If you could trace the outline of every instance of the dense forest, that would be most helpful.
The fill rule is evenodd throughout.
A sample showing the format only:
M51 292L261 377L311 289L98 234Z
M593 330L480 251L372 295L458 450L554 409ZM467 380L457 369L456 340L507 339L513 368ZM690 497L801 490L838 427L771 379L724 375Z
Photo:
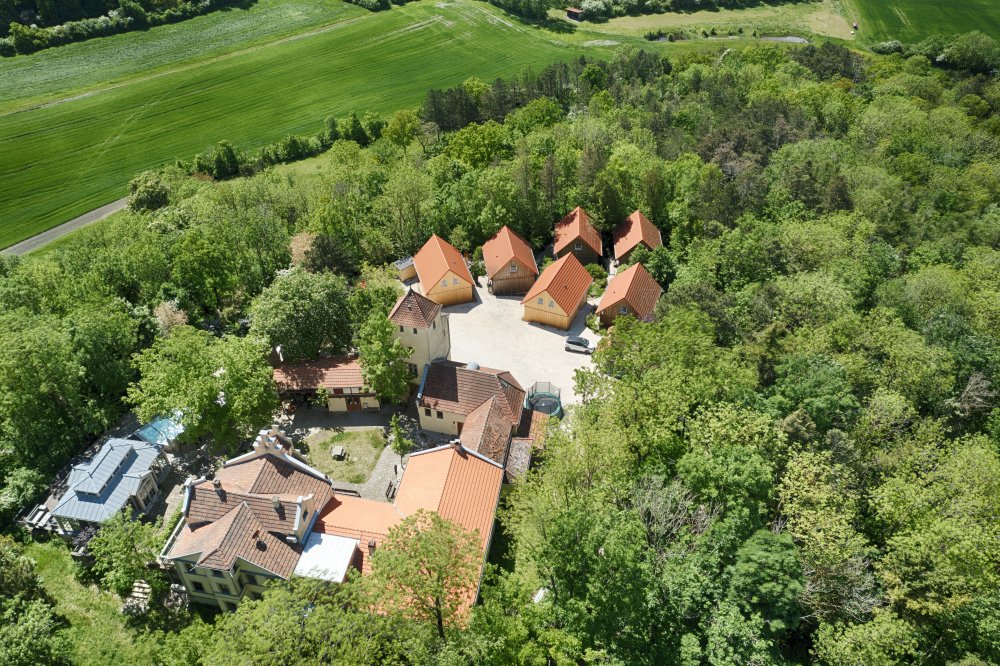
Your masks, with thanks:
M133 181L132 210L49 252L0 262L0 477L0 510L9 515L30 498L33 474L50 473L118 415L152 345L236 345L254 325L254 304L274 297L274 274L294 260L314 275L339 274L333 289L360 311L376 266L414 251L433 232L469 253L505 223L542 248L556 219L580 204L605 231L638 207L662 230L667 247L641 257L665 289L653 322L619 321L595 356L597 371L577 375L578 392L586 398L562 427L551 429L535 469L507 497L500 518L508 548L467 623L450 627L444 639L422 618L389 611L374 618L359 610L360 581L332 589L305 583L284 585L211 625L196 619L180 630L153 628L144 635L152 663L759 664L1000 664L1000 328L1000 92L996 43L979 34L939 42L952 58L931 58L914 50L870 57L834 45L789 49L770 45L673 59L626 49L609 62L574 61L518 78L430 92L422 111L329 122L318 137L284 141L326 149L319 173L304 177L263 167L281 158L243 155L228 145ZM243 346L238 352L260 364L266 348Z

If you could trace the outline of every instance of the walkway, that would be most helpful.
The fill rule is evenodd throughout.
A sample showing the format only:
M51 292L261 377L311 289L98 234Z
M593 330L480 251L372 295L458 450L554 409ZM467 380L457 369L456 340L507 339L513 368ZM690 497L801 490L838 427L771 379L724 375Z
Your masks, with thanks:
M114 213L123 209L127 203L127 198L123 198L79 216L69 221L47 230L0 251L0 254L15 255L23 255L38 249L72 232L96 222L105 219Z

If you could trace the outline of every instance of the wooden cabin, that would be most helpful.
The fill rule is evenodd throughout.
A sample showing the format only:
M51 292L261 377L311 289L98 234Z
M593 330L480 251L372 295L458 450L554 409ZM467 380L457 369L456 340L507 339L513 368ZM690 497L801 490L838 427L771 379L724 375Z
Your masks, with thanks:
M570 20L579 22L583 20L583 10L579 8L573 7L566 7L566 17Z
M414 263L423 295L437 303L445 306L474 301L474 280L464 259L458 250L435 234L424 245L414 257Z
M539 273L531 247L522 237L505 225L483 245L483 258L487 273L488 287L492 294L522 294L528 291L536 279Z
M579 312L586 302L589 287L593 282L593 278L580 261L572 254L566 254L543 271L522 301L524 309L523 321L537 322L564 330L568 330Z
M602 326L610 327L618 316L631 315L644 320L651 318L656 304L663 290L645 267L640 264L635 264L613 277L603 295L597 309Z
M600 234L591 222L588 214L581 207L577 207L556 224L554 238L554 253L557 258L570 254L574 255L582 264L598 263L603 254L603 248Z
M641 244L650 250L662 246L662 238L660 230L637 209L629 216L615 229L613 234L615 258L619 263L627 261L632 251Z

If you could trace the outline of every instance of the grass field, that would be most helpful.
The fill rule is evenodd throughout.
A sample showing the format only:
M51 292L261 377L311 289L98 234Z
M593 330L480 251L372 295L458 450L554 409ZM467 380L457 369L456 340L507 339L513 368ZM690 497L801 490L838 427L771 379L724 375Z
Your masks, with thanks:
M934 34L953 34L978 30L1000 39L1000 3L996 0L844 0L851 18L856 17L859 22L859 37L868 41L881 41L895 39L905 42L914 42Z
M52 48L26 57L0 58L0 102L0 113L57 97L62 97L118 83L139 75L148 76L163 70L249 48L353 17L369 15L365 10L338 0L259 0L244 9L232 7L193 18L180 23Z
M757 30L760 34L781 35L816 34L844 39L851 39L851 25L844 13L840 0L822 0L817 2L807 2L791 4L765 5L742 9L730 9L685 13L671 13L629 16L614 18L604 23L586 24L587 28L599 32L642 36L646 32L659 29L697 32L714 28L721 34L743 28L746 36ZM556 16L562 13L553 9L551 15Z
M142 77L59 103L0 116L0 152L5 158L0 169L0 248L13 243L123 195L126 182L137 172L179 158L188 158L221 139L230 139L243 148L255 148L289 133L317 131L325 115L371 110L382 112L419 105L427 88L455 84L474 74L487 79L587 53L606 55L611 49L587 45L586 34L558 34L514 23L490 6L473 0L423 1L375 14L345 13L346 19L294 39L268 43L227 56L159 72L155 77ZM79 72L63 90L80 89L96 81ZM121 53L109 64L125 72Z
M56 612L65 619L67 626L60 630L69 645L71 663L80 665L137 664L141 662L141 653L135 645L134 635L126 627L120 612L121 600L113 594L99 589L94 585L83 586L74 577L74 565L66 545L57 539L46 543L28 543L25 550L27 555L36 561L38 571L43 578L45 591L54 599Z

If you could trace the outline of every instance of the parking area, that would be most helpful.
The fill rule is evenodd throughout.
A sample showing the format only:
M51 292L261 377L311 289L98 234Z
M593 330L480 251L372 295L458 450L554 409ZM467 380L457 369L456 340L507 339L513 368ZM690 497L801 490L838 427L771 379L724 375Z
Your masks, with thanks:
M526 390L535 382L550 382L562 389L562 404L573 404L579 401L573 389L573 376L576 368L592 368L592 360L588 355L564 351L564 341L569 335L581 336L595 343L599 337L585 326L586 315L593 310L593 303L587 311L581 310L569 332L522 321L521 296L492 296L485 288L476 286L476 302L444 308L444 312L449 315L451 330L451 358L456 361L467 362L474 361L485 367L509 370Z

